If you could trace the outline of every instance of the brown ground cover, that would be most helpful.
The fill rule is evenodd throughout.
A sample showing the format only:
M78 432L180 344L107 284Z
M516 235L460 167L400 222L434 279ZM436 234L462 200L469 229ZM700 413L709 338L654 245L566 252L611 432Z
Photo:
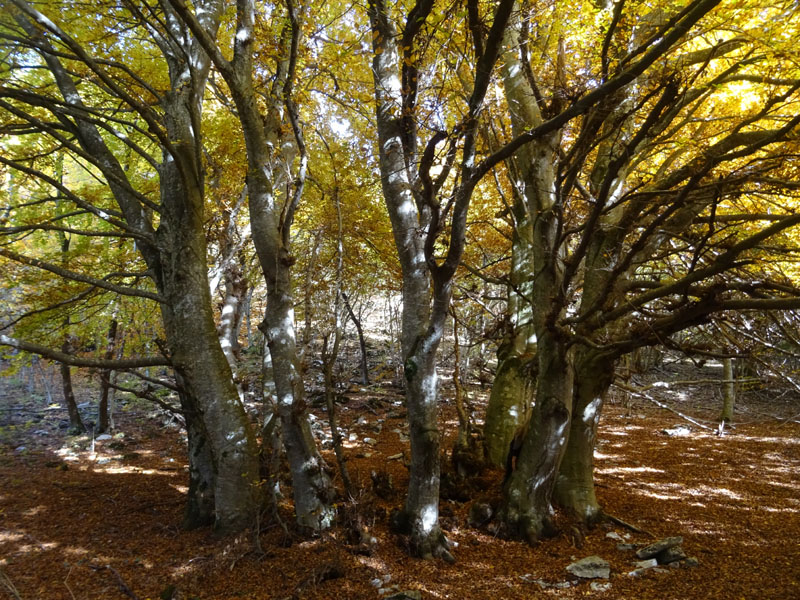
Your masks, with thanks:
M133 405L117 414L119 437L102 441L69 437L58 426L65 413L29 399L7 381L0 388L0 597L14 597L10 584L24 600L149 599L273 599L291 598L380 599L372 580L380 579L401 590L420 590L423 598L487 599L492 598L649 598L800 599L800 426L792 419L773 419L762 415L775 409L777 400L743 406L741 421L722 438L644 400L610 402L604 414L596 459L599 498L607 512L649 533L634 533L619 525L601 525L589 531L581 548L568 533L530 547L467 526L468 503L443 500L442 523L455 547L456 565L410 559L404 552L402 540L388 531L388 511L402 502L407 472L400 459L388 459L406 450L398 398L384 392L377 403L372 392L353 390L342 410L342 422L359 438L349 445L350 469L365 490L355 505L368 517L378 544L372 557L353 553L341 528L311 540L288 536L274 523L265 524L256 543L251 533L235 539L215 539L208 530L186 532L179 529L186 483L184 450L176 429L164 429L163 418L148 418L146 405ZM644 544L661 537L682 535L686 552L699 560L699 565L631 577L633 553L619 550L611 532L628 537L629 543ZM587 581L565 589L543 588L535 580L556 583L572 580L564 569L572 560L596 554L611 562L610 590L594 592ZM670 396L662 389L660 398L682 412L711 419L696 394ZM390 475L397 493L387 500L374 497L369 474L373 470ZM502 474L489 472L480 481L482 498L495 495ZM678 425L690 425L688 435L670 436L663 431ZM445 407L443 421L455 427L451 408ZM377 439L375 446L362 444L365 436ZM290 520L289 504L282 507L285 520ZM383 419L381 433L374 432L378 419ZM354 424L363 415L369 423ZM342 504L343 514L354 506Z

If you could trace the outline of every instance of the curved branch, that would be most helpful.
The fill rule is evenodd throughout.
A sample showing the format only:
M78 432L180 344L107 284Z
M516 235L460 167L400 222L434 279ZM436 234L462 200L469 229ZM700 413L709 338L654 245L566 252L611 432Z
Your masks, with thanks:
M28 342L0 334L0 344L42 356L67 365L81 367L115 370L125 370L145 367L166 366L171 366L170 360L162 356L154 357L144 357L124 359L100 359L75 356L38 344Z

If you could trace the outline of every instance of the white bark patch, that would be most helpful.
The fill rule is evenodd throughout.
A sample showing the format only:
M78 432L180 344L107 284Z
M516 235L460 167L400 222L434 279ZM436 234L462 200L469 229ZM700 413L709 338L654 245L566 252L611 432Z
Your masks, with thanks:
M436 525L438 517L438 512L436 504L429 504L424 506L421 512L421 525L423 534L428 534L433 531L433 530Z
M585 423L589 423L593 422L597 415L597 412L601 402L601 398L597 397L590 402L584 409L582 416L582 421Z

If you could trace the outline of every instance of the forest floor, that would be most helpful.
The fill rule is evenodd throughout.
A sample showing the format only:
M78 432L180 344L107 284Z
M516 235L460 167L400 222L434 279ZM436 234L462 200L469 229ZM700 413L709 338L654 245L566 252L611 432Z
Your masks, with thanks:
M402 503L408 472L399 455L407 451L402 405L396 387L350 387L340 408L351 472L364 490L354 504L367 517L377 544L371 557L353 552L341 527L313 540L286 534L281 527L266 520L257 541L252 533L220 540L207 529L188 532L179 529L186 489L185 451L175 424L165 427L165 416L139 400L117 407L115 435L109 441L66 435L64 410L30 394L15 377L0 378L0 597L49 600L130 599L278 599L289 598L378 599L399 591L418 590L423 598L487 599L491 598L762 599L800 598L800 403L767 389L754 390L741 398L734 426L719 437L714 430L719 407L719 386L705 384L653 385L660 380L702 380L720 373L670 367L634 381L642 395L614 393L608 402L601 423L596 460L598 497L607 512L649 533L636 533L620 525L602 524L589 531L580 548L573 535L563 534L532 547L520 542L504 540L466 524L470 502L441 501L442 525L454 546L455 564L407 558L402 539L388 531L388 512ZM635 568L633 552L619 550L612 532L632 544L646 544L665 536L682 536L684 549L700 566L648 571L638 578L627 574ZM572 578L564 569L571 561L597 554L611 563L610 587L602 592ZM489 471L480 476L481 498L497 497L502 473ZM370 471L391 476L394 490L384 489L380 500L373 492ZM442 418L450 446L456 425L454 409L446 403ZM478 414L487 392L475 389L471 392ZM288 500L280 509L290 523ZM80 401L96 392L85 386ZM353 510L354 503L341 504L342 513ZM689 423L678 412L698 421Z

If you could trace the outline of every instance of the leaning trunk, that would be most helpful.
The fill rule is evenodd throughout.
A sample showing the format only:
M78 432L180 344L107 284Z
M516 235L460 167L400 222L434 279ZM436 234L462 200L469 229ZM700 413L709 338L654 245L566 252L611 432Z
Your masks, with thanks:
M268 297L264 325L272 363L272 368L284 443L291 473L297 523L316 531L327 529L333 523L334 513L332 506L333 487L325 469L325 464L318 452L309 424L302 380L297 364L296 343L294 332L294 319L289 268L287 264L273 265L274 279L268 277Z

